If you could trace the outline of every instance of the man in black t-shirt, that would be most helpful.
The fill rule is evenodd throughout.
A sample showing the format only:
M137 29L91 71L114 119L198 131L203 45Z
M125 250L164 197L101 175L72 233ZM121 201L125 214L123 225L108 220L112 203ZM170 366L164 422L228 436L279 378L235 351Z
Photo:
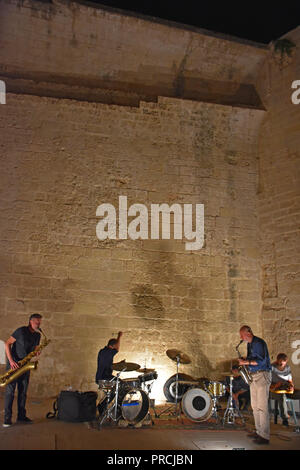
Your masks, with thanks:
M113 357L119 352L120 344L120 340L123 333L119 331L117 339L114 338L110 339L105 347L99 351L97 361L97 370L95 380L97 384L101 380L110 380L114 377L112 373ZM114 397L114 393L112 393L109 399L107 396L98 404L98 408L99 416L102 416L107 406L107 404L111 402Z
M122 332L119 332L117 339L113 338L109 340L107 346L100 350L98 354L97 365L97 370L95 380L98 385L98 380L109 380L113 378L112 371L113 357L119 352L121 336L122 336Z
M17 370L19 367L18 361L22 360L30 353L34 351L39 344L40 340L40 334L37 329L40 327L42 316L39 314L34 314L30 316L28 326L21 327L15 330L5 344L6 358L7 356L6 370L12 369ZM16 387L18 384L18 410L17 423L29 423L33 422L26 416L26 411L25 407L26 403L28 385L29 383L30 371L27 371L18 378L5 386L4 413L4 422L3 427L9 427L12 423L12 409Z

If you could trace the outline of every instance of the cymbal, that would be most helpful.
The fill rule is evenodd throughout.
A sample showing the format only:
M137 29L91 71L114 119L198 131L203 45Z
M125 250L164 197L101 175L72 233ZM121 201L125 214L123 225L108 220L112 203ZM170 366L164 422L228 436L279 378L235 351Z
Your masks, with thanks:
M150 369L144 368L142 369L138 369L137 372L140 373L145 373L143 374L153 372L156 370L154 369Z
M199 383L196 381L191 381L185 380L187 381L183 380L178 380L178 384L183 385L194 385Z
M220 375L225 376L233 377L235 376L231 373L233 372L223 372L225 373L220 373Z
M177 362L177 358L179 358L179 363L186 364L192 363L191 362L191 360L188 355L187 355L181 351L175 349L171 349L166 351L167 356L172 360L176 362Z
M210 381L210 379L206 377L202 377L200 378L196 378L195 381L199 383L211 382Z
M113 363L112 368L117 371L121 371L126 368L126 370L125 372L131 371L135 371L139 369L140 367L140 365L135 363L125 362L127 361L122 361L118 363Z

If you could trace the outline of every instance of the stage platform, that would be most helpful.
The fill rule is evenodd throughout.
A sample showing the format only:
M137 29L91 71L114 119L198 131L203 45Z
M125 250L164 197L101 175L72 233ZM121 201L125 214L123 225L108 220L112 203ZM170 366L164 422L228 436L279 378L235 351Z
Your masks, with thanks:
M46 418L46 414L53 409L54 398L39 400L29 398L27 402L27 412L29 417L34 420L34 424L15 424L16 413L13 418L13 425L9 428L2 428L3 416L3 398L0 398L0 413L1 417L0 438L0 450L146 450L232 450L236 449L255 450L300 450L300 434L293 432L294 428L291 419L289 428L271 422L271 436L269 445L257 446L247 436L247 431L253 428L253 418L251 413L244 414L245 426L238 418L234 425L217 425L213 419L200 423L193 423L181 414L179 418L163 414L157 419L151 410L154 425L149 421L145 424L136 428L121 427L107 423L99 430L95 423L68 423ZM155 409L160 413L166 406Z

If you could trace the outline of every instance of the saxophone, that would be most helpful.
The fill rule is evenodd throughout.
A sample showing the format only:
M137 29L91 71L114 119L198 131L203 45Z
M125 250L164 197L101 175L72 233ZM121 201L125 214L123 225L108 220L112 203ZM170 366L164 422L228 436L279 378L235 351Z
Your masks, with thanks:
M43 341L35 350L30 353L24 358L18 362L19 368L17 369L10 369L4 374L0 376L0 387L3 387L7 385L18 378L22 375L29 370L37 370L37 361L30 362L33 357L40 351L49 344L51 340L47 339L45 335L39 327L38 329L44 337Z
M252 377L248 369L245 365L243 365L238 367L239 372L245 382L250 386L253 381ZM236 350L240 359L242 358L238 348L240 348L239 347L243 341L242 339L239 344L236 346Z

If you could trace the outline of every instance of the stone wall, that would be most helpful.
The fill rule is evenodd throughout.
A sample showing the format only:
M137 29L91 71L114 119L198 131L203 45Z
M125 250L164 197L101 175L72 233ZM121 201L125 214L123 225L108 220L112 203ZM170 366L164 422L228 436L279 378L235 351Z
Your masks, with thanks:
M291 343L299 338L297 236L299 184L297 177L299 153L299 107L291 104L291 81L299 78L299 54L290 66L280 71L269 59L266 47L212 33L63 0L47 4L25 0L0 0L0 30L3 47L0 51L0 78L7 83L7 105L0 105L0 207L1 211L0 250L0 340L5 341L15 328L27 323L30 313L39 312L43 315L43 328L52 341L41 357L38 371L31 374L31 395L50 396L69 386L82 390L93 389L98 350L120 330L124 332L119 358L157 369L159 376L154 388L154 397L163 398L162 385L175 371L175 364L166 355L166 349L181 348L193 361L181 371L200 377L218 378L236 357L235 347L239 340L239 327L247 322L256 334L265 336L273 357L278 347L292 354ZM128 204L141 203L149 207L154 203L205 204L205 245L200 251L185 251L185 240L98 240L96 236L96 209L102 203L111 203L117 208L120 195L128 197ZM299 42L299 30L294 30L293 39Z
M39 371L32 375L31 393L54 394L67 385L83 389L92 388L98 350L120 330L124 331L121 351L117 357L156 368L161 379L156 383L156 393L161 394L163 382L175 371L175 364L166 355L166 349L179 348L191 356L192 364L182 369L196 376L214 376L218 371L227 370L235 354L234 346L239 342L238 328L241 324L250 322L256 332L261 333L260 310L260 270L257 240L257 134L264 112L160 97L158 104L143 103L137 108L8 94L6 105L0 107L1 149L1 207L2 217L1 238L1 339L5 340L16 327L26 323L30 313L39 312L44 316L43 327L52 342L43 353ZM203 203L205 207L205 247L197 252L186 251L184 240L108 240L101 243L96 236L96 207L102 203L113 203L117 208L119 195L128 196L128 206L132 203Z
M300 79L300 27L283 36L297 45L291 58L281 61L281 56L270 51L269 56L258 78L257 88L267 110L260 132L259 145L260 164L259 169L259 216L261 239L260 238L262 273L262 296L263 304L262 315L264 334L267 340L273 359L280 352L288 353L296 384L300 386L299 354L300 338L300 251L299 228L300 202L300 105L293 104L291 97L295 90L291 88L293 82Z

